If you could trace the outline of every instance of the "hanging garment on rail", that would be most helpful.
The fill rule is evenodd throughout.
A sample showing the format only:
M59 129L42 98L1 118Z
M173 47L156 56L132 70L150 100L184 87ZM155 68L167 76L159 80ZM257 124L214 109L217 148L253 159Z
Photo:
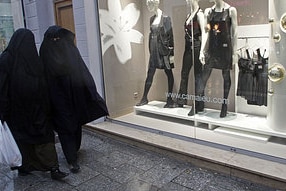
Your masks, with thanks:
M262 105L267 106L267 100L268 78L268 58L264 58L261 54L259 49L256 50L257 55L257 59L252 58L251 60L248 50L246 50L247 56L247 58L240 58L238 62L239 67L239 71L237 91L237 96L239 96L244 97L247 101L248 104L262 106Z

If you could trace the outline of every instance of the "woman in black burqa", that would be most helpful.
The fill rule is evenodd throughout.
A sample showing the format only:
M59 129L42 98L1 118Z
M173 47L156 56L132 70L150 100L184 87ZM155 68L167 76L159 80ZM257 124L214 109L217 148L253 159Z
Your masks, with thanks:
M51 177L54 179L61 179L68 175L60 171L59 168L58 159L55 147L55 138L50 113L49 104L49 100L47 92L47 85L44 76L43 67L36 47L33 33L27 29L18 29L12 36L8 46L0 56L0 111L1 121L6 121L16 141L22 156L22 166L10 169L17 169L23 175L35 170L44 171L51 171Z
M82 131L82 125L109 114L105 102L98 93L93 78L83 60L78 49L77 48L74 43L75 35L69 30L56 26L51 26L45 33L43 41L40 50L40 56L44 64L45 71L49 86L49 92L51 100L53 112L53 118L60 142L67 161L71 166L71 172L76 173L79 171L77 152L79 151L81 145Z

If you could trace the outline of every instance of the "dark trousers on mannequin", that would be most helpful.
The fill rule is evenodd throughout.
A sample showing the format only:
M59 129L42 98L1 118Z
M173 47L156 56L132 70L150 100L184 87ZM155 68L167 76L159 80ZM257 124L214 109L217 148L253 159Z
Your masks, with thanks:
M148 101L147 97L152 84L154 75L155 75L156 70L157 69L153 67L149 67L146 80L145 82L144 91L141 101L136 105L138 106L143 105L148 103ZM171 94L173 90L174 80L172 69L164 69L165 74L167 75L168 85L168 95L172 95ZM173 104L172 97L169 96L167 99L167 104L163 107L173 107Z
M188 97L187 94L188 84L189 78L189 74L192 67L194 65L195 88L195 94L196 96L200 96L200 92L203 92L202 87L203 89L202 74L202 65L199 59L200 49L200 47L196 48L195 47L193 52L191 48L190 49L186 49L183 56L183 63L181 71L181 79L179 93L180 97L177 101L178 106L182 106L187 103L187 99L183 99ZM196 109L200 109L201 106L200 106L199 102L195 101L195 107L199 107Z
M144 91L143 95L144 99L146 97L147 99L147 96L151 87L153 80L154 75L156 71L156 68L149 68L148 71L147 77L145 83ZM164 69L165 74L167 75L168 83L168 93L172 93L174 83L174 79L173 74L171 69Z

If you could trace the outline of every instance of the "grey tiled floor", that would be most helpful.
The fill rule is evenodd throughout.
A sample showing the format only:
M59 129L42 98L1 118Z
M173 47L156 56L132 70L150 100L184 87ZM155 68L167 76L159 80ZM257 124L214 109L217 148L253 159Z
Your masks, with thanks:
M11 191L15 190L32 191L93 191L275 191L275 189L256 184L251 182L219 173L210 170L199 168L189 163L177 160L164 155L149 151L114 140L88 131L84 131L83 136L82 147L79 153L79 161L81 165L81 171L77 174L70 174L67 178L62 181L54 181L50 179L49 173L39 172L34 172L30 175L26 176L18 176L17 172L11 172L8 167L0 164L0 191ZM59 143L56 143L60 164L62 171L68 171L68 167L66 163Z

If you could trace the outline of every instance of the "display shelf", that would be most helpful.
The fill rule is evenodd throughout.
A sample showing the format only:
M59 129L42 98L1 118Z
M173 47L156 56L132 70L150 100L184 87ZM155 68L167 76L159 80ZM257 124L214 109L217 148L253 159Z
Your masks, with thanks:
M203 124L207 125L208 129L213 130L219 127L231 129L246 133L246 136L248 136L252 133L258 135L260 134L262 139L267 139L268 136L280 137L281 138L286 138L286 132L279 132L272 129L267 125L266 117L262 117L246 114L228 112L228 114L226 117L222 118L219 117L220 111L212 109L205 109L205 111L197 114L193 116L188 116L189 111L191 110L191 106L185 106L182 108L164 108L165 102L159 101L150 101L147 105L139 106L134 107L135 114L140 114L140 112L145 112L153 114L165 116L192 121L194 122L194 126L199 127ZM242 135L244 134L240 133Z

